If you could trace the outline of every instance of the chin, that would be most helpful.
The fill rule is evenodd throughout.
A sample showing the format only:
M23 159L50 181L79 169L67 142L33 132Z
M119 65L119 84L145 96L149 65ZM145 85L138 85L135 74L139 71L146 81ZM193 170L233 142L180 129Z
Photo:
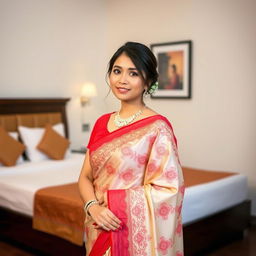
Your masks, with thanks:
M140 96L142 95L138 95L134 96L136 95L121 94L117 92L113 91L112 91L115 97L119 100L125 102L135 102L139 100L140 101L142 97Z
M114 96L119 100L129 100L130 97L127 95L122 94L114 92L113 91Z
M126 102L130 101L132 100L128 97L124 97L117 95L114 96L118 99L118 100Z

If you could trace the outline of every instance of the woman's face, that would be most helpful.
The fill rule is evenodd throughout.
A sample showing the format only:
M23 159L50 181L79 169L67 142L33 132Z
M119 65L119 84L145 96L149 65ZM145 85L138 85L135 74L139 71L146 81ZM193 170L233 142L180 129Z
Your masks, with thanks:
M109 78L110 85L113 93L119 100L127 102L140 103L142 102L142 96L143 92L147 87L142 78L140 74L131 60L124 52L116 60L112 68Z

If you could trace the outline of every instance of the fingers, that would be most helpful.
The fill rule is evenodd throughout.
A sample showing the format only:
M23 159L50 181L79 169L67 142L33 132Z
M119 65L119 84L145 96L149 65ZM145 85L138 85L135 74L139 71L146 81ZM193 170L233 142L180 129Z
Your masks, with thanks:
M108 228L113 229L113 228L116 229L120 228L121 222L110 210L107 214L108 214L107 223Z
M99 227L105 230L110 231L108 230L113 230L113 231L119 228L120 228L120 224L115 221L108 216L104 216L102 219L101 217L99 222L97 222L97 223Z
M105 231L110 231L111 229L106 225L102 223L102 225L101 223L99 227L102 229L107 230Z
M96 224L94 228L97 229L103 229L107 231L111 231L109 230L114 231L121 230L122 229L122 225L119 226L119 228L110 227L108 224L102 224L100 225Z
M109 209L108 211L108 216L109 216L111 220L113 225L114 225L114 223L118 225L119 227L121 223L121 219L120 221Z
M121 222L108 208L98 206L93 209L92 210L91 214L97 225L95 228L100 228L105 230L108 231L112 230L112 231L116 230L120 228ZM97 209L98 207L98 211L96 211Z

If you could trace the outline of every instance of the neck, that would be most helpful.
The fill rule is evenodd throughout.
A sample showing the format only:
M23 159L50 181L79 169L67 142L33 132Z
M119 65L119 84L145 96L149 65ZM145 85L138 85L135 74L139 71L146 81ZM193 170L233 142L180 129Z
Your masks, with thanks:
M146 107L145 106L144 102L140 102L142 103L138 104L139 103L135 104L125 102L121 102L121 107L119 112L120 114L123 118L130 116L137 112L137 111L142 110Z

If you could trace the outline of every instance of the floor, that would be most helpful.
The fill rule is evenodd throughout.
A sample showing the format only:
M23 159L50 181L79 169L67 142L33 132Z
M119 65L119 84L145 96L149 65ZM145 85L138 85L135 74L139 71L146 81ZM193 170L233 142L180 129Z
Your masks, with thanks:
M240 241L237 241L224 247L209 254L205 255L206 256L255 256L256 254L256 226L252 226L248 231L248 233L244 239ZM35 255L15 247L6 243L0 241L0 256L35 256Z
M224 247L209 254L206 255L209 256L256 256L256 226L252 226L248 231L248 233L244 239L239 241L237 241Z
M12 246L6 243L0 241L0 256L34 256L34 255L20 249Z

